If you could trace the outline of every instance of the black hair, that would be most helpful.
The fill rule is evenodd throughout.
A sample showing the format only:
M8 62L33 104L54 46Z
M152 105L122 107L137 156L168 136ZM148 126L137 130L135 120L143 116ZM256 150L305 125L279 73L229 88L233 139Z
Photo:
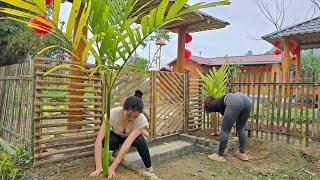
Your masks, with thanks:
M125 101L123 107L124 110L132 110L137 111L141 113L143 112L144 104L142 100L142 98L143 94L141 90L136 90L133 96L128 97Z

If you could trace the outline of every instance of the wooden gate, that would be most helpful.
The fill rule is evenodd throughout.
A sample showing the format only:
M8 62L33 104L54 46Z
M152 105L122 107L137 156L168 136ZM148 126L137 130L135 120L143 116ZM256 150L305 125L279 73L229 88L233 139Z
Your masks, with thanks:
M165 136L177 134L182 132L186 126L185 123L185 118L187 117L187 113L185 113L186 106L185 99L187 99L187 83L186 74L165 72L157 72L153 71L150 75L146 76L133 72L123 73L119 78L115 85L114 89L112 105L113 107L122 106L124 101L128 96L133 95L135 90L140 89L143 93L143 99L145 107L144 110L144 114L148 120L150 125L143 134L151 140Z
M94 143L103 115L102 109L103 96L102 79L100 75L95 75L92 79L85 75L81 76L71 75L71 71L80 71L80 68L75 68L70 61L61 61L43 58L35 58L35 79L34 126L34 166L38 166L46 163L55 162L67 159L80 157L94 154ZM69 65L49 74L50 75L44 76L45 72L61 63L64 63ZM83 96L70 95L72 92L82 92ZM74 102L69 99L77 99L81 101ZM88 72L90 72L90 65L87 64ZM81 82L74 82L75 78ZM73 117L73 121L69 120Z

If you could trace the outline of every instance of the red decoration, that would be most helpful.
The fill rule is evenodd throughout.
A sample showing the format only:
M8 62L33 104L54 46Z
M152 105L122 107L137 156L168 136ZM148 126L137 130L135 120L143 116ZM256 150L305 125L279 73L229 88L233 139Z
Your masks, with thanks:
M186 43L190 43L192 41L192 37L188 32L185 37L186 39Z
M191 57L192 53L189 49L185 49L185 58L188 59Z
M292 41L290 41L289 45L290 49L295 49L296 47L296 43Z
M271 69L269 65L266 65L265 68L265 72L271 72Z
M31 25L34 25L32 26L31 27L33 31L37 34L41 35L45 35L47 34L51 31L53 26L52 25L48 20L48 18L44 16L37 16L37 17L42 19L45 21L40 21L35 17L31 18L29 22L30 26ZM33 27L34 26L40 27L41 29Z
M281 50L280 49L276 49L274 52L274 55L280 55L281 54Z
M277 40L273 42L273 45L278 48L279 48L281 43L280 40Z
M53 0L46 0L46 4L47 6L51 4Z
M294 62L297 60L297 57L294 56L294 58L293 56L291 60Z
M299 52L297 48L293 48L295 49L291 49L291 53L294 55L298 54L298 52Z

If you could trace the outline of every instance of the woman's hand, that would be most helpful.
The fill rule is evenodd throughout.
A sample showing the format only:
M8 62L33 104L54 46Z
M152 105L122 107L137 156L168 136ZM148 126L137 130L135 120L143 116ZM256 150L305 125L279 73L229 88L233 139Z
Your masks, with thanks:
M91 176L99 176L103 170L102 168L98 168L89 175Z
M114 177L115 175L115 170L111 165L108 169L108 175L109 173L108 179L110 179Z

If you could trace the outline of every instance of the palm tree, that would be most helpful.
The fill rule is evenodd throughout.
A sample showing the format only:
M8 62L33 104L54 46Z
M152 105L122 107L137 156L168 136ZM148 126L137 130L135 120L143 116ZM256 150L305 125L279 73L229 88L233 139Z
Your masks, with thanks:
M9 15L7 18L26 24L34 29L43 30L47 30L44 26L29 22L30 18L53 27L49 34L62 41L63 46L53 45L45 48L38 54L57 48L61 48L69 53L84 66L77 66L85 71L85 64L88 54L94 55L96 66L93 71L89 76L98 71L102 72L104 78L106 93L106 115L104 119L106 127L105 146L103 154L103 165L104 175L108 176L109 158L109 124L112 94L112 89L120 73L126 69L126 64L133 53L143 42L148 36L157 30L172 22L182 20L181 15L204 8L230 4L229 0L221 0L216 2L206 3L201 2L190 6L186 5L187 0L177 0L170 4L173 1L167 0L161 0L159 5L150 11L145 11L146 7L154 1L150 0L142 4L137 0L74 0L65 31L61 27L59 23L61 0L53 0L52 16L47 20L39 16L46 16L46 0L0 0L0 2L4 2L15 7L14 9L10 8L0 8L0 13L5 13ZM76 50L81 40L85 41L86 45L81 55L76 54ZM83 33L83 28L87 28L92 36L91 39ZM47 72L51 73L59 68L68 65L62 64ZM74 32L73 29L76 24L78 28ZM79 23L77 23L77 17L81 17ZM139 25L134 22L140 22Z
M227 88L228 79L229 65L227 64L223 64L217 71L216 68L214 68L210 69L208 74L204 75L199 71L198 72L198 73L202 80L202 89L201 89L203 97L211 97L215 99L219 98L225 95Z

